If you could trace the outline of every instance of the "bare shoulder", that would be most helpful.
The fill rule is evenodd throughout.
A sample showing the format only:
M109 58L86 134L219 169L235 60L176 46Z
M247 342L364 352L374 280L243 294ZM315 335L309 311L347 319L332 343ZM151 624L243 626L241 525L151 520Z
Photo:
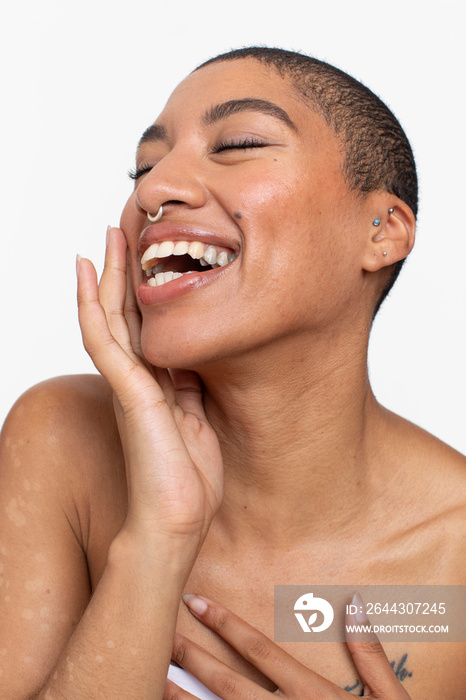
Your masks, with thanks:
M8 483L9 490L47 492L47 502L60 503L76 536L87 555L104 538L106 528L111 536L124 516L125 492L125 473L120 441L113 410L112 393L108 383L99 375L70 375L47 380L31 388L18 399L5 422L0 443L0 478Z
M112 399L111 390L107 382L99 375L70 375L53 378L42 382L32 387L21 396L13 407L6 421L5 425L9 430L11 422L16 428L19 421L24 426L24 420L32 421L32 430L36 427L43 427L44 423L56 433L68 423L77 421L83 425L93 418L95 412L108 414L108 419L112 420L112 411L111 407Z
M466 457L462 454L425 430L407 420L390 413L390 418L395 444L400 457L405 463L410 473L419 480L419 487L422 491L423 487L431 494L434 489L439 489L436 501L442 495L449 504L466 504Z
M466 584L466 457L434 436L409 421L387 412L387 424L390 437L387 441L387 462L390 478L389 496L394 504L398 504L398 524L402 533L398 546L403 545L402 551L415 560L418 556L421 569L426 564L426 579L428 567L439 578L438 583ZM433 560L437 566L432 567Z
M79 454L88 447L104 443L105 447L117 437L118 433L113 413L111 389L105 380L98 375L70 375L47 380L34 386L23 394L15 404L5 422L2 433L4 448L12 448L16 453L18 448L32 442L41 455L50 449L59 459L64 451L71 460L78 450ZM57 460L53 460L52 468Z

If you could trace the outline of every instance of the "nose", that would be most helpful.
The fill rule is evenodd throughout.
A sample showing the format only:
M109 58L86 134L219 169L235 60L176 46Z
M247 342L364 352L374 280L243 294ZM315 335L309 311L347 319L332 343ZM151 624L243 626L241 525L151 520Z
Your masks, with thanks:
M201 207L207 202L208 192L202 180L202 174L199 168L193 163L192 159L188 159L174 150L170 153L163 157L142 179L136 189L135 198L136 207L144 216L148 213L155 214L159 209L160 205L163 205L164 216L172 208L185 206L189 209L195 209Z

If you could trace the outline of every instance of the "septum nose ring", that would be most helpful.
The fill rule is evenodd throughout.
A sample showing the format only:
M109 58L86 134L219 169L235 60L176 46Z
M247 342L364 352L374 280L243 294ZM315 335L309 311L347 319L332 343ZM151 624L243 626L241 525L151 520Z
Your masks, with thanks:
M161 204L156 214L154 215L149 212L147 212L147 216L150 221L154 223L160 220L163 214L163 207Z

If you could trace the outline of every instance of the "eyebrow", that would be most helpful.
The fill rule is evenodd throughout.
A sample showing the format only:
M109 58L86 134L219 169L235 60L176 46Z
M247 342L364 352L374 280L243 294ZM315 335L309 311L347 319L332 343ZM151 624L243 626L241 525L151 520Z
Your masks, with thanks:
M284 109L269 101L255 98L245 98L227 101L213 106L205 112L202 118L202 123L207 126L212 125L227 118L231 115L246 111L253 111L268 115L280 120L294 131L298 131L297 127ZM168 142L168 136L166 128L162 125L157 123L150 126L145 130L138 143L138 148L146 143L163 142Z
M138 148L145 143L152 142L156 142L160 141L167 142L168 140L167 130L163 125L159 124L153 124L146 129L140 139L138 143Z
M271 116L281 121L294 131L298 131L296 124L291 119L285 110L272 102L265 100L253 98L245 98L232 100L213 106L205 112L202 118L202 122L208 126L225 119L234 114L245 111L253 111L262 113Z

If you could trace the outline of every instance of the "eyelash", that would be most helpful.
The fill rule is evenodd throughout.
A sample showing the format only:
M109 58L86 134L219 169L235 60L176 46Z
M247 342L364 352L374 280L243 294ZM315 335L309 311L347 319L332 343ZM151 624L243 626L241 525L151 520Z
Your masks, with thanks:
M137 179L151 170L153 166L151 165L146 165L148 166L143 166L139 168L132 168L132 169L128 171L128 174L129 178L136 181Z
M269 144L251 139L245 139L241 141L221 142L212 148L212 153L217 154L227 150L235 150L254 148L261 148L266 146ZM129 178L135 181L152 169L153 165L145 165L138 168L133 168L128 173Z
M222 141L212 148L212 153L216 154L221 152L225 150L244 149L253 148L261 148L267 146L268 144L261 141L255 140L251 138L242 140L226 142Z

